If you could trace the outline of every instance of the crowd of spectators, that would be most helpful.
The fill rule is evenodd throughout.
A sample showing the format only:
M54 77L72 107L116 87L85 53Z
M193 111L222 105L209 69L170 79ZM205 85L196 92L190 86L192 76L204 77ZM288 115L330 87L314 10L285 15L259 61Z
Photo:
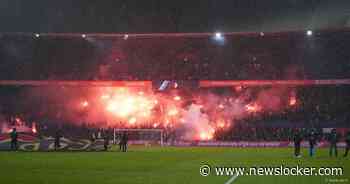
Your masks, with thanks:
M229 129L217 129L212 140L221 141L289 141L293 141L294 132L299 131L303 136L306 139L309 133L312 131L317 134L317 141L326 141L330 132L330 128L292 128L288 127L284 128L268 127L261 127L252 126L244 122L239 122ZM107 136L112 139L114 133L114 129L110 127L108 128L96 128L84 126L76 126L68 124L58 126L43 126L39 127L39 131L35 136L42 137L53 137L58 129L65 138L82 139L88 139L93 141L99 139L103 139ZM160 132L144 131L128 131L130 141L131 140L160 140ZM187 140L183 137L185 132L181 132L180 130L164 128L163 131L164 141ZM344 138L346 133L349 128L338 128L337 131L341 138L340 141ZM116 131L115 133L117 140L119 135L122 131ZM153 128L151 127L143 127L146 128Z
M118 37L106 39L95 37L42 37L36 38L32 36L4 35L0 38L0 59L2 63L0 67L0 78L16 80L47 80L51 79L62 80L160 80L164 79L201 80L228 80L295 79L320 79L349 78L349 62L350 32L335 30L333 31L320 31L311 36L306 35L304 31L295 32L275 33L238 35L223 35L224 42L217 41L213 36L195 37L155 37L143 38L129 36L128 38Z
M350 106L350 90L349 86L305 86L303 87L296 87L290 88L295 91L296 101L293 106L286 105L278 111L271 111L267 110L251 114L242 118L233 119L229 126L222 129L218 128L215 134L214 138L218 140L250 140L254 141L263 140L289 140L294 129L303 129L307 130L314 129L322 133L323 128L349 128L350 115L348 110ZM30 124L26 125L30 127L32 122L36 122L37 129L40 136L53 136L56 130L62 130L63 135L67 137L90 138L94 132L96 137L98 132L107 132L112 133L114 128L129 128L126 123L120 122L112 126L105 122L96 123L88 122L84 122L85 113L77 112L81 114L81 122L71 122L56 117L49 114L33 114L29 111L19 118ZM166 135L172 138L181 138L181 130L163 126L161 123L156 128L153 121L142 125L131 127L134 128L145 129L160 128L165 130ZM5 108L10 106L2 106L2 114L6 113ZM41 104L43 108L47 108L49 104ZM35 109L42 111L39 105ZM25 108L20 110L24 112L28 109ZM258 91L262 89L254 88ZM1 120L6 122L6 119Z

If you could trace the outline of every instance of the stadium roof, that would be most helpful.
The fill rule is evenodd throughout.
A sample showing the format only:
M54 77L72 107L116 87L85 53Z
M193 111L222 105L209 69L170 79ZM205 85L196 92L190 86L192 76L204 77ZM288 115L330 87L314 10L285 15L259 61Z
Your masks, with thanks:
M74 1L67 0L55 1L49 1L39 0L34 2L22 0L6 0L0 2L0 20L2 24L0 28L0 32L97 32L119 32L139 33L162 32L213 32L217 31L228 32L248 32L297 30L337 28L350 27L350 1L346 0L339 0L335 1L327 0L310 0L306 1L290 0L230 0L212 1L208 0L196 1L187 1L183 0L173 1L149 0L151 1L116 1L112 0L98 1L88 1L84 0Z

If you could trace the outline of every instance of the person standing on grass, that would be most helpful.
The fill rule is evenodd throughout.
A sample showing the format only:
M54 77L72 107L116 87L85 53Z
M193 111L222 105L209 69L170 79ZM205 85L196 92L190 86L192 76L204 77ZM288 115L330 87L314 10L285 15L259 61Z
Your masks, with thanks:
M119 151L122 151L123 146L123 142L122 137L123 139L123 134L120 134L119 137Z
M108 150L109 142L109 133L110 132L106 131L104 137L104 150L107 151Z
M95 142L96 138L95 132L92 132L91 137L92 138L90 138L92 142Z
M16 151L18 148L18 134L15 127L14 129L13 127L11 134L10 132L11 142L11 150L12 150Z
M127 152L127 148L128 136L126 132L124 132L121 139L122 149L123 152Z
M346 147L345 150L344 157L347 157L350 147L350 131L348 131L346 137L346 141L345 139L346 143Z
M294 135L294 153L295 157L299 158L301 157L300 152L301 145L302 139L302 138L301 134L299 130L296 130L295 134Z
M97 133L97 139L102 139L102 135L101 130L100 128Z
M316 138L315 132L312 130L309 135L309 156L312 157L315 155Z
M338 154L337 149L337 142L339 141L339 137L336 131L336 129L332 129L332 130L329 137L330 146L329 155L331 158L333 155L333 151L335 155L336 158Z
M55 134L54 149L54 150L58 150L60 147L60 139L62 136L60 131L58 129Z

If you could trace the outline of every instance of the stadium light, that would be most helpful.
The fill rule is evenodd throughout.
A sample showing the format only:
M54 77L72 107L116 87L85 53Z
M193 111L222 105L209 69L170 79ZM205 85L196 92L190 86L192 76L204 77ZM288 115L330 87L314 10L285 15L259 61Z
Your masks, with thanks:
M35 37L38 38L40 37L40 34L36 33L35 32Z
M86 35L84 34L81 35L82 38L86 38Z
M307 30L306 34L308 35L306 36L312 36L313 34L312 30Z
M219 45L223 45L225 41L224 36L221 32L217 32L213 35L212 39L216 42L215 43Z
M223 39L222 33L218 32L215 33L215 38L216 40L220 40Z

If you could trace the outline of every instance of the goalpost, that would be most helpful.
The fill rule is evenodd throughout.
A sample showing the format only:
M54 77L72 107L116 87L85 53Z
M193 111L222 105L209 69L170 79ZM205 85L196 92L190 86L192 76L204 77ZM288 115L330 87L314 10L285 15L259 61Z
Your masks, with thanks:
M128 138L132 143L139 144L144 144L146 145L150 143L155 143L161 145L159 146L163 146L164 144L164 137L163 139L164 134L163 129L119 129L115 128L113 134L113 142L116 143L118 139L119 140L122 133L125 132L128 134Z

